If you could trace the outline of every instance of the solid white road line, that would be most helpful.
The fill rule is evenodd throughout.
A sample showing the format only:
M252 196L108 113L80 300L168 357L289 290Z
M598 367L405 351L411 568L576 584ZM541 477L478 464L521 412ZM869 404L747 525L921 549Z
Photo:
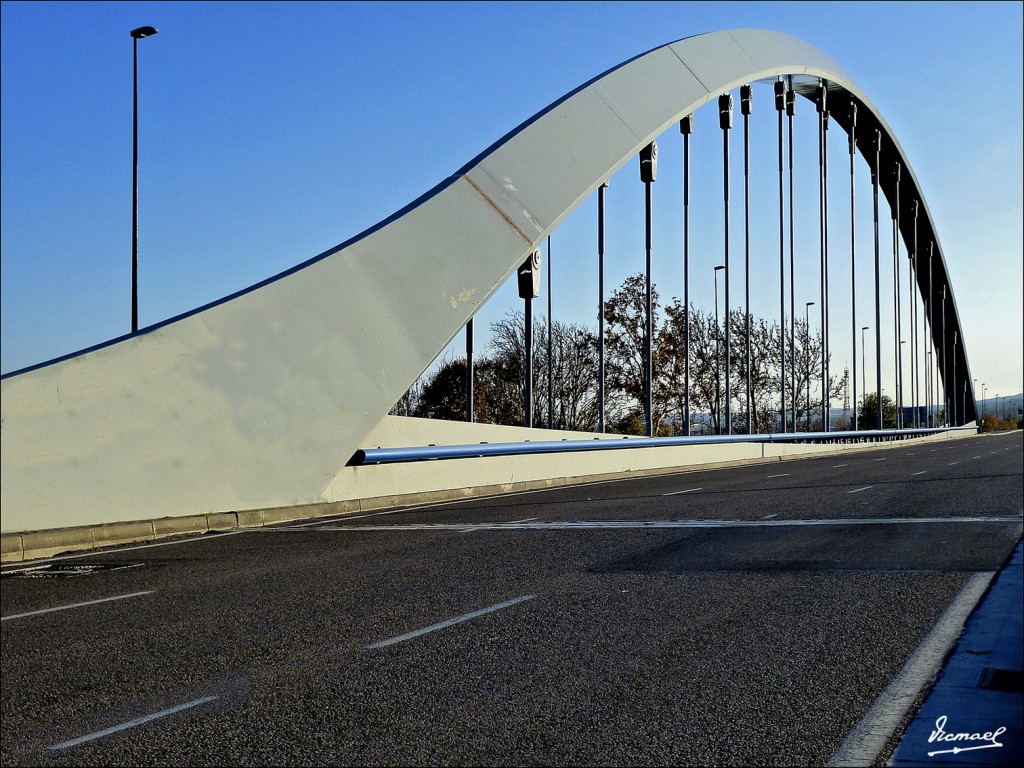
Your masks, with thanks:
M699 486L698 488L694 488L673 492L662 494L665 496L679 495L702 490Z
M940 668L947 652L957 640L964 623L983 594L994 574L987 572L972 575L929 634L825 765L831 767L872 765L921 690L929 683Z
M527 595L516 598L451 619L397 636L367 645L365 649L378 649L421 636L437 630L445 628L528 600L534 599L536 595Z
M59 750L78 745L84 743L161 718L217 699L219 696L208 696L148 715L99 731L47 747L48 750Z
M5 621L32 616L39 615L82 607L108 602L117 601L153 593L156 590L150 590L146 591L138 592L72 604L17 614L0 617L0 621Z
M873 486L867 486L865 487L864 487L853 490L846 492L849 494L851 494L866 490L873 488Z
M524 523L482 523L473 525L476 530L508 531L512 530L525 531L602 529L637 529L714 528L829 526L911 524L1009 523L1021 523L1021 514L1016 515L879 518L728 520L716 519L648 520L628 521L540 521ZM469 524L441 524L421 523L413 524L349 526L325 529L338 532L398 531L457 531L467 528Z

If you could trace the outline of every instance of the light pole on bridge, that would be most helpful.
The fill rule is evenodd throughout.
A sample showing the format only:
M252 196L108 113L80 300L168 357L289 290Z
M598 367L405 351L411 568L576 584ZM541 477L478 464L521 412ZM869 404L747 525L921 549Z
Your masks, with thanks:
M862 412L865 399L866 399L866 365L865 350L864 331L871 329L868 325L861 328L862 334L861 343L862 361ZM878 406L880 409L880 402Z
M132 285L131 330L134 334L138 329L138 85L137 46L138 40L158 34L158 30L151 26L144 26L131 30L130 34L133 39L133 183L132 206Z
M725 434L731 434L731 375L730 366L731 334L729 265L730 261L730 167L729 134L732 126L733 100L731 93L721 94L719 100L720 126L723 132L723 156L724 228L724 260L725 338Z

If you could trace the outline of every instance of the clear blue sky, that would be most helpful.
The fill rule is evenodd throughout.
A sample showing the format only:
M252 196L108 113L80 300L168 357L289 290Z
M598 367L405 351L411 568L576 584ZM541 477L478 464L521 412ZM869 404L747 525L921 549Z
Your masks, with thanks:
M511 129L580 84L638 53L689 35L737 27L774 29L799 36L837 60L883 113L909 157L937 223L961 315L973 373L991 394L1018 392L1022 381L1022 14L1022 3L489 3L3 2L0 22L2 193L2 372L9 372L122 335L130 325L132 27L154 25L160 34L140 42L140 324L154 324L272 276L374 225L438 183ZM555 318L591 323L597 306L592 204L586 204L553 237ZM695 230L694 302L711 306L711 267L719 261L721 139L712 115L698 112L696 143L694 194L709 207ZM642 193L631 163L612 180L609 282L643 268ZM656 279L664 298L678 294L678 207L671 177L656 187ZM757 91L754 173L774 174L774 114L765 91ZM755 246L767 266L777 246L772 176L755 202ZM844 248L842 133L832 130L836 259ZM755 276L754 314L776 317L777 280L765 265ZM486 345L486 323L519 305L513 289L500 291L482 314L477 347ZM806 195L808 216L816 216L816 159L806 154L797 196ZM660 141L662 168L677 164L680 139L674 130ZM810 109L805 103L798 114L798 141L814 142ZM809 269L798 285L800 314L816 285ZM800 248L816 245L816 218L807 218ZM869 211L870 191L861 165L860 209ZM850 355L836 344L833 371ZM813 249L797 256L816 266Z

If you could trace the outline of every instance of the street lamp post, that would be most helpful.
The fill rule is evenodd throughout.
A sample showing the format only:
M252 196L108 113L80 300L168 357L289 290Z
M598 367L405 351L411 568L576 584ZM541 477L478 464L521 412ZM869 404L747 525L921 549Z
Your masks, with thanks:
M133 186L132 209L132 296L131 329L134 334L138 329L138 86L137 63L137 40L157 34L158 30L151 26L144 26L132 30L130 34L133 39Z
M979 412L978 411L977 384L977 379L975 378L971 381L973 381L973 391L974 403L975 419L976 423L980 426L981 421Z
M715 329L716 351L716 363L715 367L716 383L716 391L715 412L718 416L718 423L716 426L716 434L721 434L721 409L720 400L721 396L720 365L720 347L719 322L717 276L718 272L725 269L725 265L714 266L715 306L715 316L716 324Z
M810 356L809 352L810 348L809 317L809 308L815 305L815 301L810 301L805 303L805 330L807 341L807 431L810 432L811 428L810 411L811 413L810 392L810 383L811 379L810 370Z
M865 346L864 332L871 328L867 326L861 327L862 335L862 342L861 346L862 358L862 409L863 411L863 406L866 400L866 374L865 376L866 369Z

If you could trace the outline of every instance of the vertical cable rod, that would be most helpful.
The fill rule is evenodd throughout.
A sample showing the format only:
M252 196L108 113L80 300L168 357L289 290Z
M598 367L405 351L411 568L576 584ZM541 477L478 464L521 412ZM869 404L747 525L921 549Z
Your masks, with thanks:
M689 214L690 192L690 138L693 128L693 114L681 118L680 129L683 136L683 162L684 166L683 189L683 291L684 313L684 351L683 436L690 436L690 321L689 312L690 308L689 291Z
M605 432L605 321L604 307L605 227L605 192L608 186L607 180L599 186L598 193L598 277L599 287L598 320L598 417L597 433Z

